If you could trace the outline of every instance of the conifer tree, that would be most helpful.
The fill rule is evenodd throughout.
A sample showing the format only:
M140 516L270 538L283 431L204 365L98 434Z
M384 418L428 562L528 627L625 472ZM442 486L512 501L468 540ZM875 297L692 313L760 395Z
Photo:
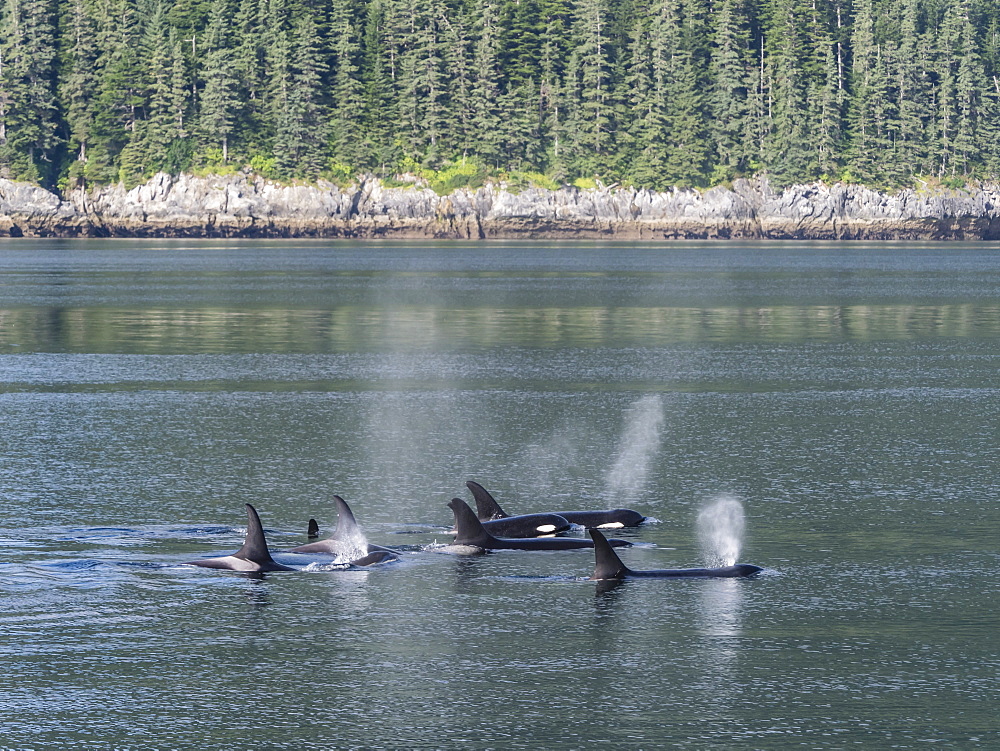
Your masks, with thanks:
M315 23L310 13L304 11L301 16L290 21L290 28L278 28L272 36L267 53L271 71L269 91L271 120L275 124L272 149L278 174L285 177L300 176L315 179L326 165L326 120L322 101L324 62L319 50L320 42ZM286 16L287 10L280 1L272 7L273 20L277 22Z
M74 180L83 176L88 157L88 145L91 141L98 93L95 67L99 56L96 29L87 0L72 0L64 5L61 25L62 43L60 67L62 71L58 89L60 105L65 121L66 138L73 163L69 173Z
M401 41L403 30L396 4L387 0L370 0L367 9L363 38L362 62L360 74L363 81L363 98L361 132L366 145L370 166L380 169L383 173L388 165L393 165L402 157L397 134L399 128L398 105L396 94L396 78Z
M540 117L543 159L550 177L558 181L565 180L568 173L565 150L566 136L566 99L563 79L564 63L563 48L564 36L560 31L563 27L563 9L554 2L546 2L545 6L547 29L542 51L539 91L541 113Z
M418 163L425 162L432 166L439 165L441 140L446 126L446 78L444 70L444 43L441 30L445 9L441 0L406 0L403 12L412 31L407 44L400 56L397 83L399 111L403 114L407 155Z
M333 67L332 88L333 100L329 125L332 156L337 163L347 166L359 167L367 161L365 155L369 145L361 138L364 107L364 96L363 83L359 75L361 50L360 27L352 21L356 15L354 6L348 0L333 0L330 21L331 45Z
M715 173L717 179L727 179L745 170L746 151L742 144L746 133L749 114L748 94L750 89L749 78L752 65L748 55L748 22L743 0L723 0L716 14L710 68L713 86L709 89L710 131L716 149L718 168Z
M567 128L571 141L566 145L571 168L579 174L589 175L603 171L612 148L611 134L614 128L611 118L613 82L611 76L612 51L606 28L608 13L605 0L578 0L574 20L575 46L570 55L566 70Z
M895 179L902 179L911 174L929 171L926 128L929 118L931 98L927 67L927 55L924 51L924 43L918 31L919 0L902 0L900 19L899 39L893 64L894 104L897 122L892 161L888 170Z
M198 125L202 142L219 147L219 160L224 164L229 161L229 148L235 122L240 110L240 102L234 52L230 46L231 36L231 9L229 0L217 0L212 7L208 25L205 31L202 74L203 86L201 93Z
M470 110L469 127L462 144L462 154L474 153L488 165L499 165L502 149L502 137L500 131L501 114L499 109L501 85L500 81L499 32L496 0L478 0L477 24L472 63L472 81L469 102Z
M623 156L627 161L626 177L635 184L651 187L661 187L665 173L666 141L667 132L663 61L661 54L654 57L651 23L652 8L644 7L637 14L629 45L629 56L620 96L627 106L631 115L620 139Z
M819 176L814 152L810 147L812 136L810 129L810 89L808 43L803 34L809 11L797 0L779 0L776 4L772 27L770 31L772 46L768 63L768 72L771 83L773 100L771 105L772 127L765 142L764 152L768 171L779 184L806 182Z
M704 73L708 66L706 47L705 10L701 0L683 0L678 6L681 22L680 33L674 36L671 45L660 51L666 65L665 91L668 147L663 180L671 184L686 187L703 183L712 160L706 124L708 119L703 92L708 83ZM667 35L661 24L657 32L661 37ZM662 14L655 14L654 23L663 19ZM666 5L675 0L660 0Z
M55 73L56 51L56 14L52 0L6 0L1 18L4 33L0 41L0 174L16 179L35 181L52 177L51 165L57 142L57 113Z
M883 160L888 151L886 108L889 104L888 81L883 65L883 58L875 37L875 19L872 0L857 0L855 21L852 35L853 61L851 76L853 95L849 103L848 116L851 144L848 151L848 161L851 171L855 176L867 181L879 181L884 175Z
M470 50L470 38L465 19L460 16L454 18L446 14L442 16L441 33L444 44L443 57L446 79L450 81L445 99L446 115L440 149L444 157L453 157L460 154L465 158L468 154L468 145L476 139L472 129L472 101L473 77L472 58Z
M958 56L956 78L956 112L957 118L954 141L954 173L969 176L974 170L974 165L981 160L980 140L977 136L983 111L983 92L986 83L984 67L979 55L975 28L970 17L969 6L967 0L958 7L959 22Z
M98 97L93 126L93 138L88 150L87 175L97 181L117 181L123 177L120 166L123 151L136 135L146 86L146 68L140 65L139 41L141 33L138 16L133 0L107 0L95 15L100 53L96 68L97 74ZM142 174L145 165L136 163L136 155L124 173L130 176Z

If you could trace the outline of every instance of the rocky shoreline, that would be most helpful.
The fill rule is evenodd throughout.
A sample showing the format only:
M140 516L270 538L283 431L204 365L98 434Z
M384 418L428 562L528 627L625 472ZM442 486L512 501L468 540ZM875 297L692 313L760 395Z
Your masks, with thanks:
M731 188L658 192L616 187L509 190L498 186L457 190L442 197L427 187L388 187L372 176L344 189L322 181L314 185L284 185L243 173L224 176L158 175L130 191L119 185L69 191L63 197L36 186L0 179L0 237L239 237L272 238L294 237L420 239L541 239L578 238L634 240L697 239L938 240L1000 240L1000 185L984 185L957 190L940 188L883 193L857 185L809 184L774 190L765 179L736 180Z

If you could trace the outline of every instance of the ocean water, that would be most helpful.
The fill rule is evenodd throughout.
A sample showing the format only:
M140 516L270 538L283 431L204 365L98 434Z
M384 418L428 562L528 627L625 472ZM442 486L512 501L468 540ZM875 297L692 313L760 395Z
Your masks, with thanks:
M818 243L629 243L10 240L0 247L0 749L802 748L995 748L999 743L1000 649L995 635L1000 594L1000 249L994 244ZM510 512L631 506L652 520L613 534L636 543L620 555L634 569L712 565L735 558L766 569L749 580L634 580L611 586L587 581L595 563L591 551L502 551L469 558L435 551L449 536L451 497L472 500L464 482L482 482ZM307 519L334 528L333 494L347 499L370 541L401 550L401 561L362 571L282 551L304 543ZM246 529L245 502L259 509L274 557L301 570L255 577L185 566L186 560L235 552Z

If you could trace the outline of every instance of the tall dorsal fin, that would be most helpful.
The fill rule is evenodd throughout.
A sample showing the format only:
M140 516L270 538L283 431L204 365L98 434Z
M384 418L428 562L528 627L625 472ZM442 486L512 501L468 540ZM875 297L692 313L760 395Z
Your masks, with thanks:
M454 545L468 545L480 547L488 547L495 538L487 532L468 504L463 499L453 498L448 505L453 511L455 518L455 527L457 534Z
M467 486L472 493L474 497L477 508L477 516L480 521L490 521L505 518L509 516L499 505L493 497L484 487L477 483L471 480L466 482Z
M260 564L274 563L268 549L261 522L258 514L252 505L246 504L248 519L247 533L243 545L234 557L254 562Z
M622 579L632 572L623 563L602 533L596 529L589 529L588 531L595 544L595 569L591 579L598 580Z
M330 539L345 541L356 539L357 536L363 534L360 530L352 511L344 499L338 495L334 495L333 499L337 508L338 516L338 524Z

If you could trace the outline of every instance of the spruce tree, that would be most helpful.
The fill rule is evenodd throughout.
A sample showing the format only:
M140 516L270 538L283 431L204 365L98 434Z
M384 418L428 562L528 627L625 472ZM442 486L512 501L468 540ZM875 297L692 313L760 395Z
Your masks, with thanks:
M31 181L50 180L53 176L52 164L57 143L57 111L55 70L56 56L56 15L53 0L6 0L3 7L0 44L0 174L11 178Z
M203 86L200 97L199 128L202 141L219 147L219 158L224 165L229 161L230 142L241 107L234 50L230 47L231 37L231 9L228 0L218 0L213 4L208 26L205 30L202 74Z
M438 166L441 162L442 137L447 126L446 118L447 80L444 68L444 41L441 28L446 10L441 0L407 0L401 11L411 31L399 60L398 74L396 78L399 106L399 112L403 115L405 154L417 163L425 163L429 166Z
M488 165L499 165L503 141L499 126L501 122L500 99L501 85L500 81L499 34L496 0L478 0L477 13L478 21L472 61L472 85L469 102L470 108L469 127L462 144L463 154L473 153Z
M289 21L290 28L278 28L271 37L267 53L271 71L271 79L269 88L270 114L274 129L272 149L278 176L288 178L298 176L315 179L327 164L326 120L323 102L325 64L320 52L320 41L315 23L310 13L304 12L297 18ZM275 3L273 20L277 22L286 17L284 3Z
M655 63L651 35L651 8L647 7L637 12L629 44L629 55L620 95L627 105L631 116L619 140L622 155L627 161L625 176L630 182L647 187L660 187L665 176L666 136L666 108L663 71L659 69L663 60L658 56Z
M875 37L875 18L872 0L858 0L852 36L853 62L851 73L851 82L853 93L848 105L848 117L850 144L847 155L849 167L853 176L869 182L878 181L884 178L882 161L890 146L886 108L890 105L888 81L880 48Z
M364 113L364 84L360 77L360 62L361 50L360 27L352 21L356 16L355 9L349 0L333 0L330 21L332 59L333 63L332 90L333 99L329 124L332 158L341 165L355 169L367 163L366 154L371 147L362 138L362 120Z
M956 76L956 109L957 119L954 141L954 173L969 176L982 160L981 140L978 136L983 110L983 92L987 84L984 67L979 55L976 30L970 16L969 4L966 0L958 7L959 23L958 58Z
M927 66L927 58L918 25L920 0L902 0L900 19L899 40L893 65L894 100L897 122L897 132L894 141L893 160L889 171L896 180L902 180L913 174L929 171L926 129L930 119L931 97Z
M122 153L137 134L146 85L146 67L140 64L139 44L141 32L137 11L132 0L109 0L101 5L95 15L100 53L96 66L98 95L86 168L86 175L98 182L115 181L123 178L120 168ZM133 155L124 173L130 178L143 173L145 167L139 156Z
M63 15L61 23L61 40L60 67L62 74L59 80L58 92L60 106L65 122L65 132L71 161L70 176L74 181L83 177L88 158L88 146L91 141L98 95L96 66L99 55L95 23L87 0L72 0L63 6Z
M314 180L328 164L328 129L329 117L324 92L328 90L325 79L328 68L322 42L314 16L305 11L297 20L292 29L295 42L292 60L295 72L292 91L292 103L296 113L297 173Z
M748 123L751 59L748 53L748 22L744 0L723 0L716 14L710 65L712 84L708 93L710 115L709 124L711 137L715 144L718 166L715 173L717 179L728 179L746 170L746 151L743 145Z
M611 96L613 91L611 43L607 36L606 25L608 13L605 0L578 0L574 21L575 48L571 52L566 71L567 125L571 140L567 145L567 156L572 170L581 175L590 175L603 172L613 147L612 134L615 126L610 118L613 111Z
M370 0L367 7L363 37L361 70L359 74L363 82L363 99L361 125L367 159L367 166L379 169L383 174L390 165L394 166L402 156L398 134L400 126L396 93L396 78L401 40L403 31L397 5L389 0Z
M957 0L949 0L944 12L936 38L936 60L934 69L937 79L935 95L935 114L932 130L935 141L933 151L936 157L938 177L953 176L957 170L955 141L959 118L958 87L958 74L961 39L961 9Z

